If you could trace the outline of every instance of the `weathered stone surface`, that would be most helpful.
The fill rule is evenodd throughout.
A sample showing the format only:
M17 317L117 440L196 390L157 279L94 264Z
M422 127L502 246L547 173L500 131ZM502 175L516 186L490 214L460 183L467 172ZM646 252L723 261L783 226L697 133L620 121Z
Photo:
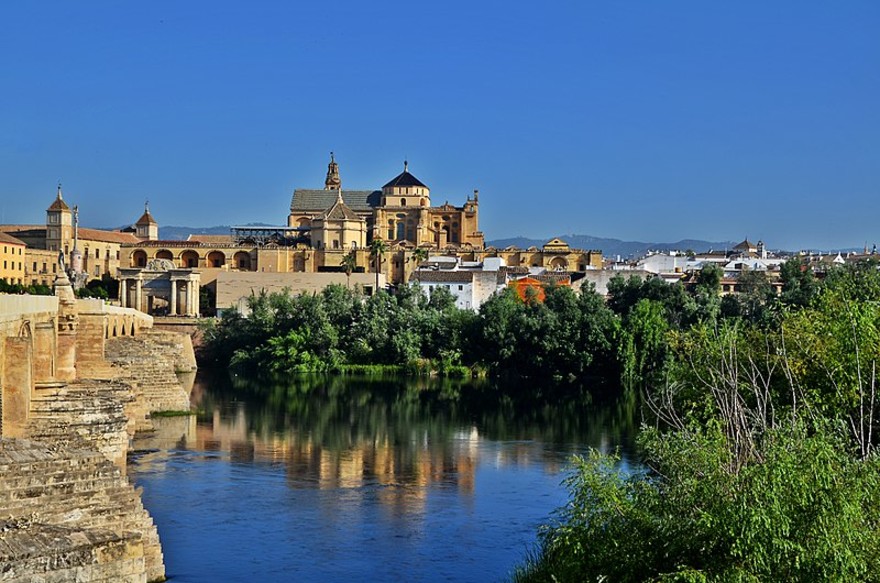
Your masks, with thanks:
M190 356L193 352L188 336L168 332L150 331L134 337L121 337L109 340L106 346L106 359L118 372L117 377L130 382L140 388L145 411L149 413L159 411L189 410L189 395L182 387L175 372L181 364L180 352L185 351L188 345Z
M0 514L8 519L0 521L0 581L144 581L164 577L163 560L157 532L151 518L142 505L139 494L114 465L98 452L68 448L21 439L1 439L0 447Z
M136 490L125 476L125 462L130 441L137 431L151 428L149 414L156 411L189 409L189 387L183 388L174 372L196 370L191 340L187 334L149 331L152 319L134 311L61 295L55 298L21 299L0 294L0 411L0 470L0 581L24 582L113 581L144 581L164 578L163 556L156 529Z

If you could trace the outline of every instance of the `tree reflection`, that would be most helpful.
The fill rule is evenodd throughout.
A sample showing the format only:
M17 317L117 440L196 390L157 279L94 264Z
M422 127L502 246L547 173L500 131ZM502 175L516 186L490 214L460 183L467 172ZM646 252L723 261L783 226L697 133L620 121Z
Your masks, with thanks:
M301 375L285 379L263 380L200 374L194 393L199 411L195 435L187 442L196 449L223 449L239 462L263 461L284 463L292 487L360 487L368 484L393 488L381 494L383 498L420 496L409 487L444 483L464 491L473 490L475 469L490 447L494 464L517 465L539 464L549 471L558 471L571 453L581 452L588 446L609 450L613 444L623 444L624 456L632 450L632 439L636 431L638 402L631 392L609 402L592 398L589 392L577 387L462 380L431 378L367 378L332 375Z

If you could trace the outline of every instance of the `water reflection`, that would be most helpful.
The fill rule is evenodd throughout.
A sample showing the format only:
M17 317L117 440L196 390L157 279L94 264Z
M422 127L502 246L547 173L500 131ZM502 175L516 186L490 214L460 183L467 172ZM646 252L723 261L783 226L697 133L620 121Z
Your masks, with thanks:
M234 462L265 462L286 464L290 487L355 488L368 484L426 486L433 483L455 484L462 492L472 491L480 441L506 442L506 447L493 452L491 463L499 466L540 464L546 472L557 473L572 454L582 452L586 444L606 451L620 447L625 455L631 451L636 420L636 399L624 397L612 403L595 402L588 391L572 389L500 386L484 381L456 381L445 379L380 379L333 376L306 376L290 379L286 383L200 375L193 387L193 405L200 413L195 417L156 419L157 434L139 442L138 447L226 452Z
M209 573L241 569L241 580L279 580L268 569L298 573L301 580L351 580L351 574L384 566L388 580L436 580L441 572L453 580L489 580L503 577L534 540L537 527L564 499L560 474L571 454L593 447L630 453L636 423L634 398L600 403L587 391L428 379L372 379L312 376L271 383L200 373L193 386L193 403L198 416L154 419L155 433L137 441L136 448L156 451L138 457L133 471L166 544L166 560L177 581L210 580ZM253 565L245 568L218 551L217 537L283 549L257 574ZM246 530L248 524L275 525L274 529ZM334 559L314 563L313 555Z

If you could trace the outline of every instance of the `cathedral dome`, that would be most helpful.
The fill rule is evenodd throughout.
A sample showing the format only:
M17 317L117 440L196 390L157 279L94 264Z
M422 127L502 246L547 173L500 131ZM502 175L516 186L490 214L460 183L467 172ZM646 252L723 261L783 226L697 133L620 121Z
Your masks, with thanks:
M383 186L383 190L388 189L402 187L417 187L426 188L428 187L408 171L408 162L404 162L404 171Z

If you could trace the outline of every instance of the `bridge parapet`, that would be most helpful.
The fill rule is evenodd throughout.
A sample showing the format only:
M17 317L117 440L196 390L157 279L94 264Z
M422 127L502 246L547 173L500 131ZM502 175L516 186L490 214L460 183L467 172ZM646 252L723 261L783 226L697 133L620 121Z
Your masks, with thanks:
M58 298L54 296L42 296L11 294L4 294L0 293L0 322L19 321L25 318L55 317L57 315L59 302Z

